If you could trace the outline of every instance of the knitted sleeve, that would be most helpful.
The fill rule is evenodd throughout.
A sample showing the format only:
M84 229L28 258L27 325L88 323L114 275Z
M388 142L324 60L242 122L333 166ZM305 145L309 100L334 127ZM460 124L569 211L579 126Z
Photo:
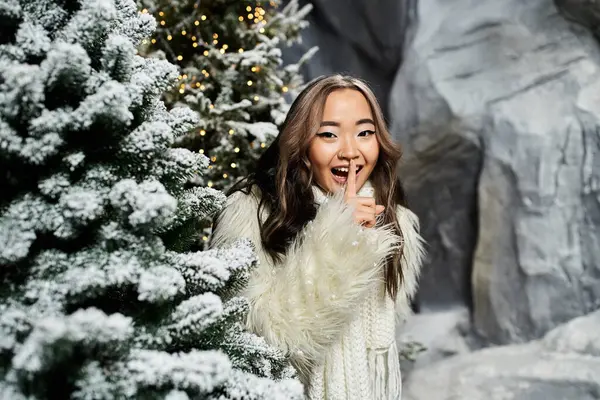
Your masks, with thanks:
M262 250L258 221L256 214L258 202L254 196L237 192L229 197L225 208L219 217L213 235L212 246L218 246L241 237L250 238L256 245L259 264L253 272L245 292L251 306L247 321L248 328L289 354L292 362L301 374L305 374L322 359L327 349L340 335L365 297L369 289L383 279L382 269L386 258L399 248L399 239L390 227L381 227L366 229L354 223L351 208L343 202L343 193L335 195L319 207L315 219L307 224L289 247L282 265L273 265Z

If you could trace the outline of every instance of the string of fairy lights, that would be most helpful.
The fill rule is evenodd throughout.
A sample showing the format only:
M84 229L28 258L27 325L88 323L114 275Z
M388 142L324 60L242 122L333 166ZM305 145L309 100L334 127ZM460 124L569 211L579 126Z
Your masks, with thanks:
M192 48L205 47L201 54L205 57L209 57L213 51L217 51L221 54L234 51L242 54L245 50L242 46L234 50L227 43L219 43L223 40L218 33L214 33L208 38L208 42L197 33L199 27L212 22L208 15L192 12L188 16L178 20L175 24L169 27L167 23L167 13L161 9L151 10L144 8L140 12L153 14L160 26L156 36L149 40L144 40L143 44L151 47L158 44L164 50L171 52L170 56L181 63L185 57L181 54L174 54L169 43L176 39L175 35L190 39ZM247 5L241 9L237 18L238 22L247 26L261 34L265 33L268 25L267 16L267 11L261 4L267 2L258 2L255 6ZM188 90L196 89L202 91L207 88L203 80L211 77L210 72L205 68L200 71L199 76L189 76L184 73L178 76L178 93L183 94ZM261 66L256 65L249 68L252 73L261 73ZM249 78L246 82L247 87L254 87L255 81ZM288 85L282 85L279 90L286 94L289 90ZM257 104L260 100L260 95L254 94L251 98ZM218 160L216 154L208 157L213 164ZM204 137L208 132L204 129L200 129L197 134ZM229 166L233 169L238 168L238 163L232 161ZM269 5L273 8L277 6L276 1L270 1ZM235 133L235 129L229 129L228 134L232 137ZM198 9L200 4L199 0L193 5L193 9ZM240 148L236 146L232 151L236 154L240 152ZM223 179L229 179L229 173L223 172ZM266 143L260 143L260 148L266 148ZM214 182L208 181L207 186L212 187ZM199 153L205 154L205 150L200 148ZM208 108L213 109L215 105L211 103ZM272 80L267 74L264 79ZM250 147L254 148L255 144L250 142ZM213 169L213 165L209 165L208 169ZM272 82L278 86L276 82Z
M160 26L165 29L166 37L166 41L172 41L175 35L180 33L182 36L187 37L192 41L192 47L195 48L206 43L202 39L193 34L193 30L190 25L199 26L203 23L209 23L208 15L204 14L198 15L194 13L177 21L175 25L170 28L166 27L166 13L161 10L151 10L145 8L140 12L153 14L157 19ZM259 33L265 33L265 26L268 20L265 19L266 11L260 4L253 8L249 5L245 7L246 14L240 13L238 18L239 22L244 23L250 22L254 24L253 28L258 28ZM217 33L213 33L212 38L212 44L215 46L219 44L219 37ZM227 44L223 44L219 50L222 55L230 48ZM160 38L152 38L149 44L146 39L143 44L155 45ZM179 61L183 61L183 55L179 54L174 57ZM202 55L209 56L209 50L204 50ZM277 4L272 0L269 5L274 8ZM200 2L196 2L193 7L198 8ZM238 48L238 52L242 53L244 49Z

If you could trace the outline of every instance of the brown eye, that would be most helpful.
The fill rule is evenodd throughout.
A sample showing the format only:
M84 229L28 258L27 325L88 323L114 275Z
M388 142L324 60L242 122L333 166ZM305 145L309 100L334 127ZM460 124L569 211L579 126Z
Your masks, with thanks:
M330 138L334 138L337 136L331 132L320 132L316 134L319 137Z
M361 132L360 131L359 136L367 136L375 134L375 131L370 130L366 130Z

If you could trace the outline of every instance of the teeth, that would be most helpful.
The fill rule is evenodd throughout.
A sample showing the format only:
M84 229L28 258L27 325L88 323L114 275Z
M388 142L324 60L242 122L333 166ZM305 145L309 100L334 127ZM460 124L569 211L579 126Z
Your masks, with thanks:
M342 172L348 172L349 170L349 168L347 167L336 167L338 168L333 168L335 169ZM357 165L355 170L357 171L361 168L358 166Z

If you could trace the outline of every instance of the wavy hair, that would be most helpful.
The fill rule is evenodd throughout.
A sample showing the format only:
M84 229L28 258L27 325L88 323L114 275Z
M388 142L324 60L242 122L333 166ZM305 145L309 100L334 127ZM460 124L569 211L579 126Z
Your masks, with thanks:
M249 195L253 187L257 187L260 199L257 216L260 222L261 238L263 248L275 262L281 261L289 245L305 225L316 216L316 206L312 190L313 176L308 156L309 144L319 128L325 103L329 94L336 90L351 89L361 92L369 103L375 124L375 133L380 148L378 160L369 178L375 190L376 203L386 206L383 215L378 217L378 224L391 224L395 229L398 236L403 237L396 216L397 205L406 206L405 194L395 170L402 154L400 147L393 142L387 128L383 114L374 94L365 82L357 78L335 74L316 78L305 87L292 104L278 136L260 157L254 170L246 177L231 187L227 195L239 190ZM386 262L385 280L386 288L391 297L395 299L403 278L401 264L402 250ZM260 217L266 214L266 219Z

